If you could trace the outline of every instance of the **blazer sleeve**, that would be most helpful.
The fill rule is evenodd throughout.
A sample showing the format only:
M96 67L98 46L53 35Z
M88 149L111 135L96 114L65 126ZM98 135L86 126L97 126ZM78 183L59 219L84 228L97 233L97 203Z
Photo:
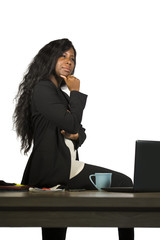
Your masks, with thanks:
M79 138L75 141L73 141L75 150L76 150L82 145L86 138L85 127L84 129L82 125L81 125L78 132L79 134Z
M72 91L70 94L69 103L70 107L70 111L68 111L68 105L64 103L61 99L58 94L57 89L50 85L44 84L39 84L34 88L33 95L33 103L37 111L59 128L64 130L68 132L69 133L76 133L80 131L83 112L86 103L87 97L87 95L77 91Z
M78 132L79 134L79 138L77 140L73 140L73 142L75 150L77 150L84 142L87 136L86 137L85 129L81 124ZM68 101L69 101L69 97L64 91L63 93Z

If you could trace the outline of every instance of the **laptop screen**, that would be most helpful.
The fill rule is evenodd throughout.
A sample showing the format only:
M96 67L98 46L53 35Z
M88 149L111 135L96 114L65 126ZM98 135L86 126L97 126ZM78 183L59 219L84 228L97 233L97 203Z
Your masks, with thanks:
M145 192L145 191L149 192L160 191L160 141L139 140L137 142L136 140L135 160L134 181L134 191L138 191Z

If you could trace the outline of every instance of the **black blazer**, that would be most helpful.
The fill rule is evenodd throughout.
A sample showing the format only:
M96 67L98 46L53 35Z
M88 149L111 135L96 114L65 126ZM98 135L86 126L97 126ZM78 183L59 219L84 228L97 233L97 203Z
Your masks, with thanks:
M33 149L29 159L23 175L22 184L39 187L50 187L54 186L58 184L67 185L69 178L70 173L71 159L70 152L64 141L64 137L61 133L62 129L70 133L79 133L79 137L78 141L73 141L76 149L83 143L86 137L85 130L82 126L81 123L83 111L86 103L87 95L77 91L73 91L70 93L70 97L64 92L60 89L55 86L49 79L41 81L35 86L33 90L31 106L33 130L34 132Z

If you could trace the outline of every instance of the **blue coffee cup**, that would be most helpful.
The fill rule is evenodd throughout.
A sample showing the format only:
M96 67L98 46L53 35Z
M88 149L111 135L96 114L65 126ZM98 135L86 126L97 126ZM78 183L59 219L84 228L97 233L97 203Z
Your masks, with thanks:
M91 174L89 177L90 180L95 187L100 191L104 188L104 189L109 187L111 186L112 174L113 173L94 173L96 174ZM92 177L95 177L95 183L93 182Z

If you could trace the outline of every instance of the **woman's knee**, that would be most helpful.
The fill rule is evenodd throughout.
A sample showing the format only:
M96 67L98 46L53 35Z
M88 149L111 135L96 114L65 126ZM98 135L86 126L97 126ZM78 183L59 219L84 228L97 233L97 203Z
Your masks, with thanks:
M121 173L113 173L112 180L112 187L132 187L133 185L132 179L126 175L125 175Z
M130 177L126 176L125 175L124 185L125 183L126 187L132 187L133 185L132 179Z

